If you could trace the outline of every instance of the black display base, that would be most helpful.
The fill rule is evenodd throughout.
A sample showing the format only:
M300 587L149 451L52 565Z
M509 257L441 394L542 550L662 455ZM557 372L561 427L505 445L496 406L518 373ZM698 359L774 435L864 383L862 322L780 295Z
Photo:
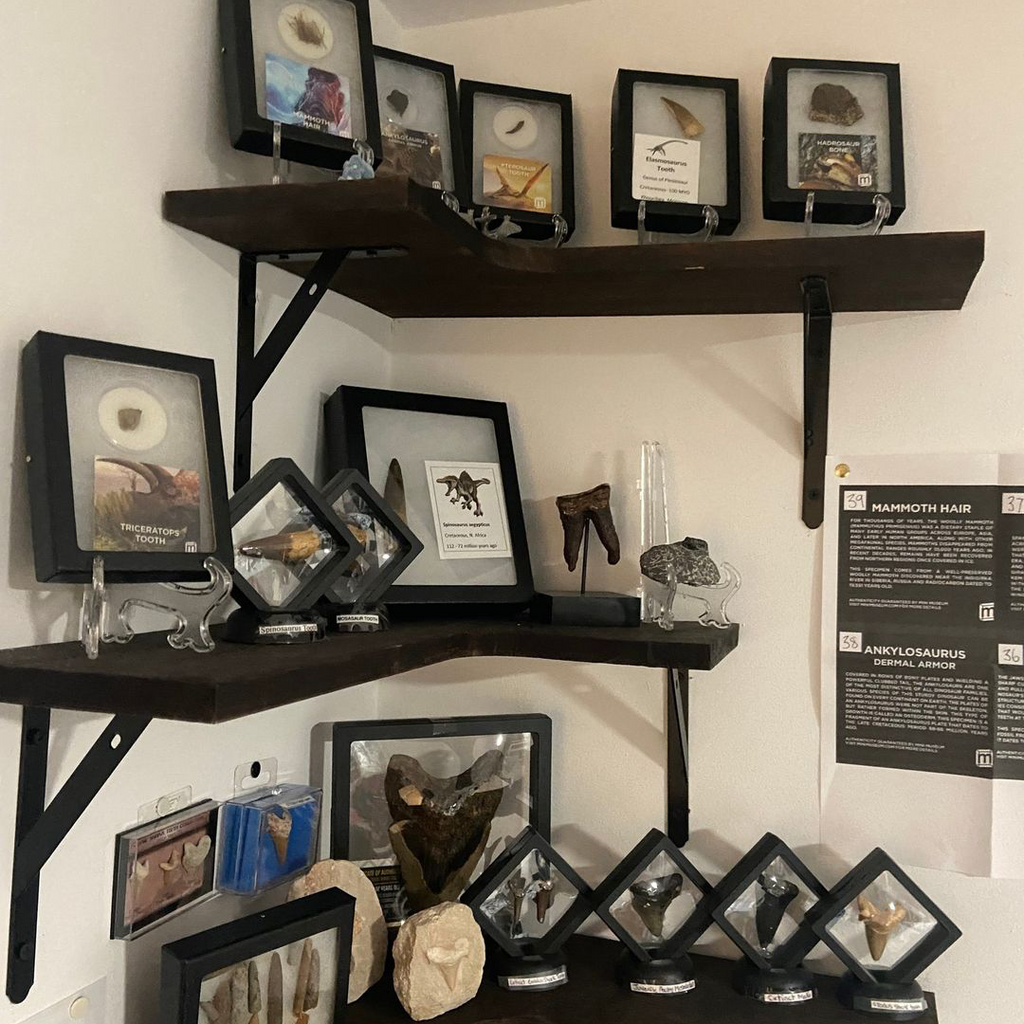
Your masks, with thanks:
M333 633L360 633L385 631L390 628L390 618L387 608L381 605L360 609L331 604L321 606L320 610L326 619L328 632Z
M686 953L674 959L657 959L645 962L639 960L627 949L623 949L616 966L616 980L632 993L661 996L678 996L692 992L696 985L692 961Z
M531 606L531 617L536 621L557 625L639 627L641 623L641 603L639 597L607 592L590 592L583 594L575 592L536 593Z
M326 633L326 621L320 614L312 611L264 613L246 608L238 608L227 619L223 636L225 640L237 643L269 645L287 645L304 644L324 640Z
M740 993L765 1003L800 1003L812 1000L816 995L816 988L814 976L804 968L780 968L762 969L742 958L738 963L733 978L734 988Z
M547 991L564 986L568 980L568 970L565 956L561 953L512 957L504 953L490 952L487 958L487 967L493 974L499 986L510 991L526 991L530 992Z
M847 973L837 991L837 998L844 1007L869 1015L895 1021L912 1021L922 1016L928 1010L928 1001L919 984L915 982L902 983L864 982Z

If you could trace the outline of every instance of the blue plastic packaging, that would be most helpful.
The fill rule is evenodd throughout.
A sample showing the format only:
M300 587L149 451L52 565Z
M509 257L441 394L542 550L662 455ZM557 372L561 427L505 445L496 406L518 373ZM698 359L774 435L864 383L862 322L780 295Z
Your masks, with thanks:
M235 798L225 803L221 809L220 856L218 870L218 890L245 895L255 895L292 879L312 867L316 856L321 807L321 790L301 785L280 785Z

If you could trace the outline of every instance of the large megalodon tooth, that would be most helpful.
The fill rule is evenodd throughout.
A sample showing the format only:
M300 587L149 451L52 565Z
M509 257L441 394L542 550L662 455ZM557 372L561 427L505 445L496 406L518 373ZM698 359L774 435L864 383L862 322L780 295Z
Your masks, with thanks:
M588 523L593 525L600 541L608 553L608 565L617 564L621 554L620 543L614 524L610 507L610 484L603 484L585 492L557 497L556 502L564 533L564 559L570 572L575 571L581 546Z
M389 830L392 846L398 860L410 905L416 911L458 899L485 849L493 818L501 802L507 782L501 775L504 754L496 748L480 756L469 769L454 777L439 778L425 771L417 759L400 753L391 757L385 775L385 795L393 823Z
M407 522L407 506L403 471L398 458L393 458L389 465L383 496L386 502L395 512L403 522Z
M876 962L881 960L889 938L900 926L906 917L907 911L903 905L895 902L884 908L879 908L864 896L858 896L859 920L863 922L870 954Z
M774 941L788 906L798 894L799 890L796 884L790 881L773 876L761 875L757 881L762 891L756 905L755 920L758 941L762 949L767 949Z
M632 905L648 930L655 938L661 939L663 935L665 916L668 908L683 891L683 876L677 872L666 876L638 881L629 887Z
M666 586L672 586L670 570L674 573L674 583L694 586L713 586L721 582L721 574L717 565L709 556L707 543L700 539L688 537L683 540L669 544L654 546L642 554L640 561L642 575Z

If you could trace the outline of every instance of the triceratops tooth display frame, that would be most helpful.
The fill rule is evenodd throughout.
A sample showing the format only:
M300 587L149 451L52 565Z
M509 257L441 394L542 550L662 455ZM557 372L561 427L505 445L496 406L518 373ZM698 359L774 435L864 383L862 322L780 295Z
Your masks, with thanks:
M411 914L445 902L457 901L469 884L495 859L505 843L530 824L546 837L550 828L551 720L545 715L523 715L333 723L326 765L331 784L323 786L331 803L326 811L331 823L330 857L355 862L374 883L388 924L398 924Z

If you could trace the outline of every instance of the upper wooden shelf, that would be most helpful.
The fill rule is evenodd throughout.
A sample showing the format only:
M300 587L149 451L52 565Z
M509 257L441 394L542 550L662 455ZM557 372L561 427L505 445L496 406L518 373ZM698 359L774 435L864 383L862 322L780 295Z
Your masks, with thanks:
M984 232L860 235L833 237L587 247L539 248L487 239L444 205L438 192L420 187L401 177L368 181L271 185L167 192L163 201L165 219L243 252L269 258L303 277L312 264L309 254L331 249L404 250L404 255L347 260L331 285L334 290L394 318L612 316L785 313L803 312L801 280L814 275L827 277L835 312L961 309L984 257Z
M227 721L448 660L467 657L496 656L699 670L710 670L738 644L739 626L721 630L680 622L671 633L650 625L637 628L579 628L488 620L437 620L396 625L384 632L335 636L324 642L301 646L247 646L220 641L210 655L173 651L159 633L140 637L124 647L105 647L96 661L89 661L79 642L0 650L0 702L101 713L125 714L206 723Z

